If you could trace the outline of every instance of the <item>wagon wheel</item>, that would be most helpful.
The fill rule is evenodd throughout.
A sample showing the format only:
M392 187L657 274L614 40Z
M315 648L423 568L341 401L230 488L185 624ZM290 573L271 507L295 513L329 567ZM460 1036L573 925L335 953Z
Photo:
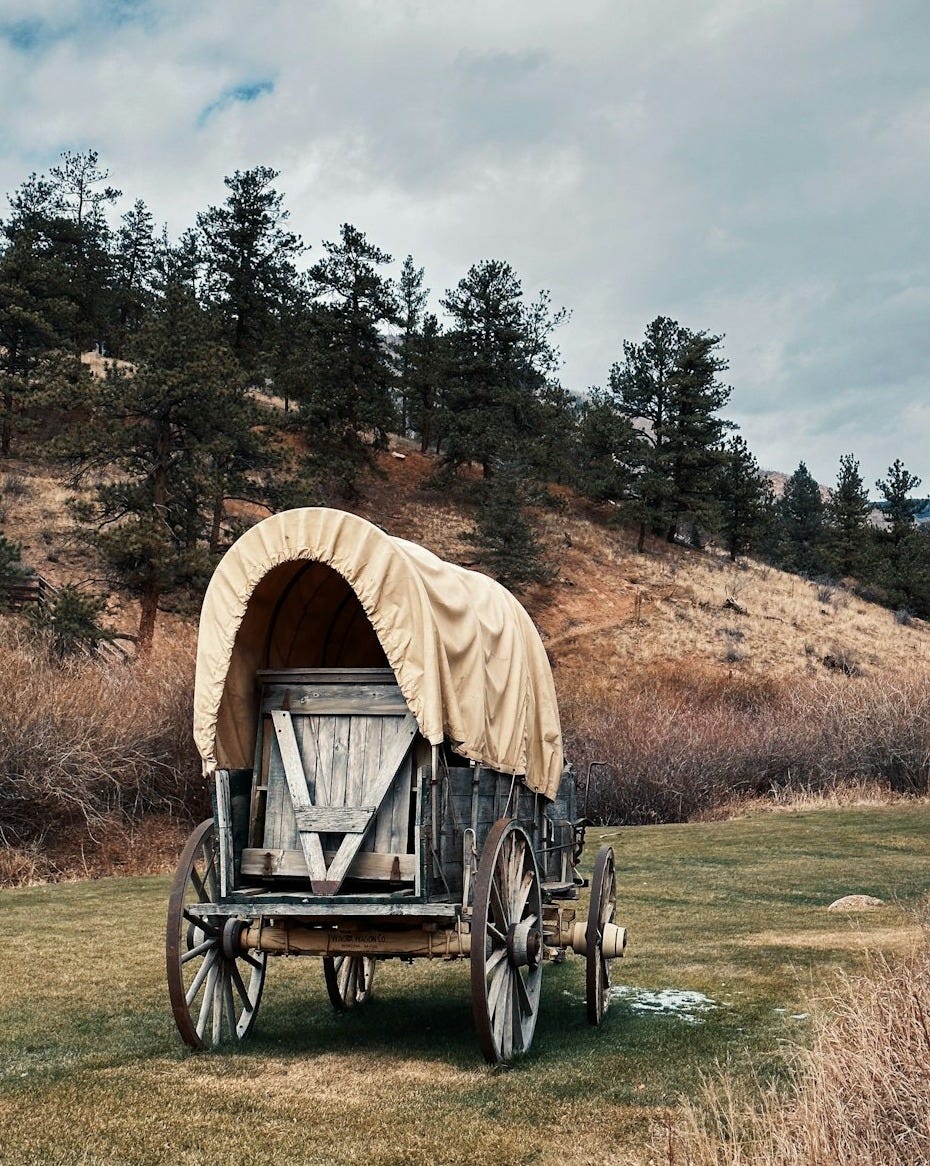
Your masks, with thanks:
M370 998L376 961L370 957L345 955L323 958L323 971L328 994L333 1007L338 1012L345 1011L364 1003Z
M477 872L471 926L471 971L472 1005L479 1041L486 1060L492 1064L509 1061L515 1056L527 1052L531 1044L539 1008L543 953L541 892L539 870L530 840L524 829L514 820L501 819L492 827L483 848Z
M612 847L606 846L597 851L591 885L591 895L585 936L586 954L586 1001L587 1019L591 1025L600 1025L610 1001L610 961L603 956L603 933L605 924L613 922L615 911L616 887L614 855Z
M238 940L243 925L238 920L203 916L196 911L197 903L216 902L220 894L212 820L206 820L193 831L184 848L173 883L168 905L166 958L169 995L176 1025L184 1042L196 1049L246 1037L254 1024L264 983L267 954L239 951Z

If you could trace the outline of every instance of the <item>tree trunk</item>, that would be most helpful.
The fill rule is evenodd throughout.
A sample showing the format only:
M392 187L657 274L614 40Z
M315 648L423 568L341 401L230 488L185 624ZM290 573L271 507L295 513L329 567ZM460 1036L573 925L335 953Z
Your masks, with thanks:
M140 619L137 644L137 654L139 658L145 659L149 657L152 648L160 591L156 584L152 583L148 585L141 595L140 612Z
M224 495L221 489L214 499L209 547L212 554L218 551L220 538L222 530L222 521L224 514Z
M647 526L644 520L639 523L639 533L637 543L637 552L641 554L644 553L645 547L645 542Z

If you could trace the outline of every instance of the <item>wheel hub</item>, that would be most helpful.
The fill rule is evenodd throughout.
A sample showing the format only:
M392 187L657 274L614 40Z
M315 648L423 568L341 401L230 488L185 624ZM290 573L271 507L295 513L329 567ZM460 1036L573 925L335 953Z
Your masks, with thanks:
M229 917L223 926L222 937L222 949L224 957L230 960L234 960L242 956L242 950L240 938L247 925L241 920Z
M542 947L542 935L532 920L526 920L512 925L508 930L507 939L507 950L509 960L512 966L517 967L526 966L534 969L539 966Z

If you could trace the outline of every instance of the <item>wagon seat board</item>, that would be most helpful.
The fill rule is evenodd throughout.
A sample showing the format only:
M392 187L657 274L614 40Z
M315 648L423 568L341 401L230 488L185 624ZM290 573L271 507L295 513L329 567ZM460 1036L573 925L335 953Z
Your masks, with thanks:
M417 784L416 769L424 764L421 746L447 747L481 767L518 778L524 788L549 800L557 798L563 767L561 733L551 670L537 630L517 599L487 576L443 561L420 546L394 537L356 515L325 508L305 508L277 514L248 530L222 558L207 590L200 619L194 699L194 735L205 773L252 770L266 797L260 836L252 829L250 845L300 855L315 889L330 894L367 851L411 855L414 844L402 827ZM256 859L246 853L243 870Z

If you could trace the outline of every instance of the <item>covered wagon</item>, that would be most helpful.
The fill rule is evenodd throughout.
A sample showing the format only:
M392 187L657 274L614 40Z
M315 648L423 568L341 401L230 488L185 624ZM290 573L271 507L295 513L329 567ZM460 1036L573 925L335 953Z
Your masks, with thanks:
M595 862L589 911L580 920L573 905L583 884L575 871L583 842L575 776L565 765L554 685L544 648L529 616L509 592L484 575L444 562L418 545L392 537L358 516L329 509L305 508L275 515L244 533L219 563L206 594L200 619L195 686L194 736L213 795L214 816L195 829L183 851L169 901L166 969L173 1013L181 1037L195 1049L246 1037L255 1024L269 958L280 954L321 956L326 987L335 1009L351 1008L368 998L379 959L470 958L472 1005L480 1045L489 1063L507 1061L528 1050L535 1030L544 960L571 949L585 956L587 1017L599 1024L609 1001L609 962L624 951L625 931L614 923L614 853L603 847Z

